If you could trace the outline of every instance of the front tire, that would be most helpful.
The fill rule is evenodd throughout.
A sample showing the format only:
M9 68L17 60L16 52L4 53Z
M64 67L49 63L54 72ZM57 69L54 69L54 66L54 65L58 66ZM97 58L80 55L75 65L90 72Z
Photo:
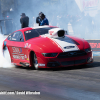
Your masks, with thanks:
M33 63L34 67L37 71L39 69L38 66L38 62L36 54L34 52L34 56Z

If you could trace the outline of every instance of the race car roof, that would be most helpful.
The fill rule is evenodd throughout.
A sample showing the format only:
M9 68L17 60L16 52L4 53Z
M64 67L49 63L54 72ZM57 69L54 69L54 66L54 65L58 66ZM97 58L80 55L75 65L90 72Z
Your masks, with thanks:
M53 27L58 28L56 26L52 26L44 25L45 26L41 26L31 27L34 29L42 28Z
M45 26L40 26L32 27L28 27L17 30L14 32L19 31L24 31L22 32L29 30L35 29L46 28L51 28L49 27L54 28L52 27L57 28L59 28L55 26L43 25Z

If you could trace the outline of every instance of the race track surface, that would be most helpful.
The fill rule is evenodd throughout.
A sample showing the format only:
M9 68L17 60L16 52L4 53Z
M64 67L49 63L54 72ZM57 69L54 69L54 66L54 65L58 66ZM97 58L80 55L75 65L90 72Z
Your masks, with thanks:
M83 66L72 67L60 69L44 69L36 70L25 68L20 67L8 68L0 68L0 91L13 91L11 92L17 91L21 91L19 92L26 91L36 91L40 92L40 95L36 95L32 94L24 95L26 94L20 95L16 94L10 95L1 95L0 93L0 100L100 100L100 57L94 57L94 62L91 64Z

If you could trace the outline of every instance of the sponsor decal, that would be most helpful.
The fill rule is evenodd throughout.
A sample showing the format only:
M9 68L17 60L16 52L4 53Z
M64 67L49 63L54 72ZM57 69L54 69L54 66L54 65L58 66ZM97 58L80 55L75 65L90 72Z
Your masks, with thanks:
M22 48L20 47L21 48L16 47L12 47L13 52L12 55L14 59L20 59L25 60L25 59L29 60L25 54L21 54L22 52Z
M26 48L30 48L31 46L31 44L27 43L26 43L24 47Z
M41 37L46 38L48 37L44 35L40 35L42 36Z
M20 48L20 53L22 53L22 48Z
M22 48L14 47L12 47L13 53L22 53Z
M53 35L51 34L55 31L49 31L50 35Z
M29 58L26 59L29 61Z
M26 43L24 47L26 48L28 45L28 43Z
M32 31L27 31L24 33L30 33Z
M26 58L27 58L26 54L25 57Z
M45 66L45 64L43 64L39 63L38 66Z
M24 60L28 57L25 55L13 55L13 58L16 59L20 59Z
M68 46L64 47L64 49L68 49L75 48L75 46Z

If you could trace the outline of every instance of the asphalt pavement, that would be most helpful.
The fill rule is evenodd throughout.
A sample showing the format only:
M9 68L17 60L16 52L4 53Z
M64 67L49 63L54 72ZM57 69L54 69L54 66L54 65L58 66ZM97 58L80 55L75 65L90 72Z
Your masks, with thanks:
M94 62L90 64L82 66L78 66L65 68L59 69L44 69L36 70L28 68L19 67L7 68L0 68L0 100L100 100L100 57L94 57ZM39 93L40 94L35 94L35 93Z

